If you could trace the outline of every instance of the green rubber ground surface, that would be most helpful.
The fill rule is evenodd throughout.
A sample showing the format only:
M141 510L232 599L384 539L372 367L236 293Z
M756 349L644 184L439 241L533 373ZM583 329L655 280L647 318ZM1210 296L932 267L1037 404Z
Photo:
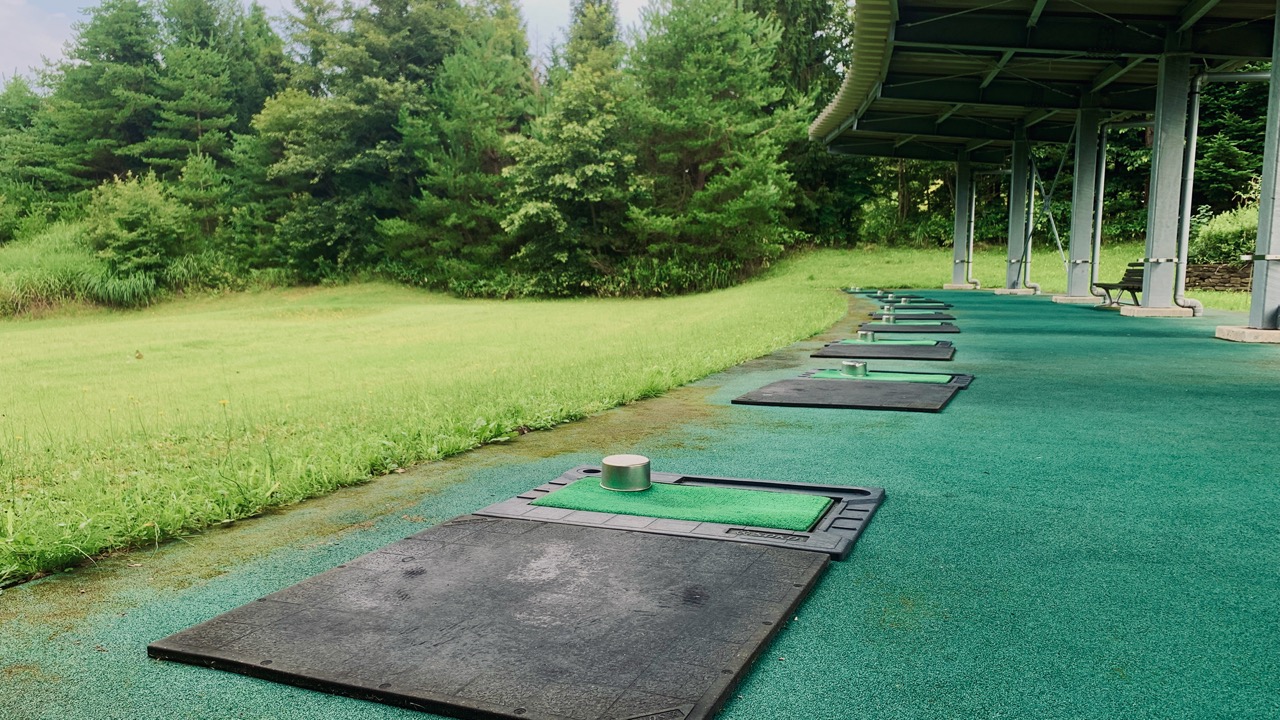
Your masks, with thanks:
M1280 348L1213 340L1214 325L1244 323L1243 316L1214 313L1199 319L1131 318L1037 298L958 292L936 292L965 313L956 369L980 379L937 414L731 406L731 398L810 367L809 351L847 334L870 305L861 301L837 331L652 400L396 475L279 513L3 591L0 595L0 718L77 720L152 719L424 720L430 716L216 671L146 659L146 644L451 517L505 499L614 452L637 452L652 457L655 471L886 487L888 497L847 560L835 563L726 704L720 720L1269 718L1280 717L1280 419ZM891 369L951 370L945 365L903 360Z
M811 377L825 379L842 379L872 381L907 382L915 382L939 384L945 384L952 381L953 375L949 374L912 373L878 371L869 371L865 377L857 377L846 375L838 370L825 369L813 372Z
M596 479L586 479L562 488L531 503L535 505L568 509L693 521L738 524L803 531L808 530L831 504L830 498L813 495L698 486L686 486L657 483L645 491L623 492L604 489Z
M842 344L878 344L931 346L936 344L935 340L913 339L882 339L878 337L873 341L862 340L855 338L838 341Z

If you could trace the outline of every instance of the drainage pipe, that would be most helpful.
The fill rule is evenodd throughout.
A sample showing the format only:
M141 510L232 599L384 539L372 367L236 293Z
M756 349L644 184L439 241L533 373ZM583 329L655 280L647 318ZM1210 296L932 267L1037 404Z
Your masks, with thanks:
M1191 208L1197 148L1200 102L1200 96L1204 86L1211 82L1266 82L1270 80L1270 72L1214 73L1199 72L1192 80L1190 91L1190 105L1186 141L1184 145L1184 161L1180 203L1180 219L1178 239L1178 262L1174 296L1173 301L1176 306L1192 309L1194 316L1202 316L1204 307L1199 301L1185 297L1186 271L1189 251Z
M1024 243L1021 267L1022 278L1020 283L1025 287L1033 290L1033 294L1037 295L1041 294L1041 288L1039 284L1032 282L1030 278L1031 262L1032 240L1035 215L1035 190L1038 177L1038 170L1033 159L1029 157L1029 175L1031 181L1028 188L1027 213L1025 218L1024 233ZM1043 196L1043 187L1041 191Z
M1105 293L1094 287L1099 280L1100 256L1101 252L1107 148L1110 129L1149 128L1153 126L1153 121L1131 121L1129 122L1117 122L1101 123L1101 134L1098 153L1098 173L1095 193L1094 226L1092 246L1090 293L1096 297L1105 297Z
M1099 272L1103 217L1106 167L1107 145L1109 127L1103 123L1099 142L1095 186L1094 224L1093 230L1089 290L1091 295L1101 298L1105 297L1105 293L1095 287L1099 280Z
M981 289L981 285L977 278L973 276L974 244L976 209L976 175L970 179L970 197L968 240L966 271L966 283L971 284L975 290Z
M972 275L974 254L973 250L976 222L976 177L980 175L998 175L1011 174L1010 170L999 170L973 171L974 179L971 185L973 189L970 199L971 203L969 217L970 226L969 230L968 261L966 271L966 282L972 284L975 289L981 289L981 285L978 279Z

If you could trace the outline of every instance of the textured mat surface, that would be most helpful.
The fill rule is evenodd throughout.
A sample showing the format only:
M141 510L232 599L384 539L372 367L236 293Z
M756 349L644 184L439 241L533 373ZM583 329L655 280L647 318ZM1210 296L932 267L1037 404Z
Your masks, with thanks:
M946 341L878 339L874 342L864 342L853 340L831 343L811 354L811 357L824 358L865 359L890 359L948 361L954 357L955 348L951 343Z
M879 333L959 333L960 329L956 325L946 322L915 320L900 320L893 323L873 322L863 323L859 329L873 331Z
M319 690L460 717L544 720L696 719L711 716L764 643L787 621L828 563L825 555L794 550L518 520L464 516L415 535L148 646L152 657L208 666Z
M872 382L834 379L794 378L775 382L735 398L732 403L742 405L756 405L834 409L887 410L895 411L940 412L962 387L953 383L941 384L899 382Z
M648 490L635 492L620 492L604 489L597 481L585 480L564 487L533 502L537 506L606 513L728 524L737 524L802 531L809 530L832 503L829 498L806 494L654 483Z
M832 369L822 369L805 374L808 377L824 379L844 380L866 382L916 382L938 384L943 384L952 382L954 376L950 374L928 373L918 373L883 371L869 371L865 377L854 377L843 374L840 370Z
M895 311L895 316L899 321L910 320L947 321L957 319L954 315L941 312L923 311L916 311L912 312L902 311ZM886 314L879 311L868 313L873 319L882 319Z

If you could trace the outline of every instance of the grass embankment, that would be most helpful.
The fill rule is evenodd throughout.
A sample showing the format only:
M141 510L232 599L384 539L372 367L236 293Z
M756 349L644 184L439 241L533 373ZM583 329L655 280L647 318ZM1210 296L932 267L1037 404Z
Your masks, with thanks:
M543 428L666 390L815 333L843 315L847 299L834 290L850 269L850 255L826 251L789 261L760 280L726 291L664 300L466 301L404 288L373 284L182 299L143 311L96 313L0 323L0 509L0 582L59 567L113 548L144 544L310 497L421 461L445 456L530 428Z

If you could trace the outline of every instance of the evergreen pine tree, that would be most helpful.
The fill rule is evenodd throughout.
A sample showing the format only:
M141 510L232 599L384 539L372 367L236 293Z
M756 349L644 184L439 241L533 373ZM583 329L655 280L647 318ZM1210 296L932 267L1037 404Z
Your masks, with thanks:
M646 116L642 164L653 198L631 212L631 226L650 255L685 260L694 265L720 261L748 269L777 256L784 236L777 227L791 201L793 186L780 155L783 143L791 138L801 120L798 110L778 107L785 92L774 76L775 51L781 34L777 23L741 9L735 0L660 0L646 13L632 62L643 91Z
M549 294L582 293L582 284L629 253L633 242L625 229L629 207L638 190L634 184L637 154L635 85L620 68L623 47L615 42L602 45L586 39L600 36L571 29L570 54L578 59L554 94L546 112L532 123L528 137L513 137L511 151L517 162L505 172L511 184L507 194L512 209L502 224L522 246L517 256L522 267L548 278L539 291ZM597 3L575 17L575 25L590 21L598 26L616 26L611 3Z
M46 180L64 189L144 170L134 149L151 135L156 117L159 37L159 26L148 5L138 0L106 0L87 11L90 19L75 26L76 34L68 49L68 58L58 64L46 82L55 87L49 106L49 116L40 128L39 146L32 160L47 170Z
M421 281L444 285L446 278L457 289L468 279L486 273L507 259L510 250L500 223L504 211L500 199L505 184L502 172L512 161L505 148L506 136L521 133L532 114L533 77L523 25L513 0L491 0L471 7L476 16L454 54L445 59L430 93L427 112L405 117L401 123L405 146L419 162L421 194L407 217L384 220L380 225L387 257Z

